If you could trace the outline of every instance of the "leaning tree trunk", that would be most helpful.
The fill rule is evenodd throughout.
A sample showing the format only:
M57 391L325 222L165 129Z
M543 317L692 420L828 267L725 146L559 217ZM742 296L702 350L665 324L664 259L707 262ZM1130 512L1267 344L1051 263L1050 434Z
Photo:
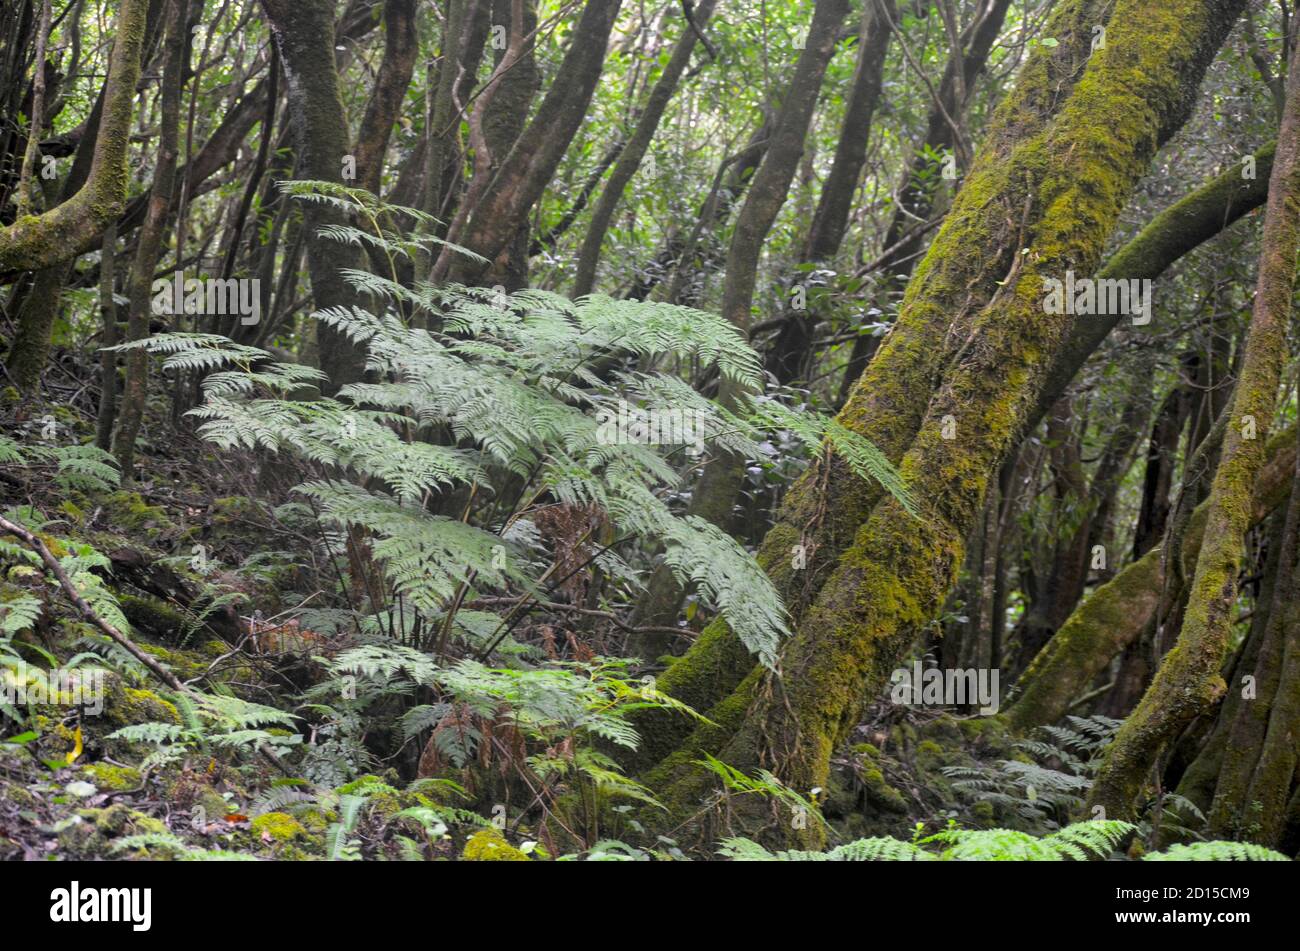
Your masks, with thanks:
M995 115L972 174L910 286L901 317L838 419L876 445L892 463L898 463L920 426L953 340L965 340L974 312L997 291L1020 247L1015 234L1006 235L1006 222L1023 217L1025 178L1009 178L1006 165L1018 148L1041 137L1070 90L1083 74L1094 24L1102 21L1103 0L1076 0L1057 6L1046 28L1059 44L1031 54L1014 91ZM757 557L798 622L883 493L880 485L857 478L841 457L825 452L786 494L775 525L765 536ZM659 678L659 688L703 711L724 700L753 669L753 659L722 619L714 620L684 657ZM687 740L691 727L680 719L647 710L637 715L644 741L632 762L645 768L685 744L678 758L689 764L706 739ZM730 704L734 717L745 708L741 700ZM791 553L797 546L802 556L797 570Z
M105 93L105 103L98 129L91 171L85 185L68 200L38 216L27 216L0 230L0 271L43 269L95 247L107 222L121 213L125 202L129 175L127 161L130 126L150 0L123 0L118 16Z
M1153 620L1175 560L1191 568L1195 565L1204 532L1208 506L1203 502L1190 517L1177 549L1168 553L1157 547L1130 564L1085 599L1032 662L1016 686L1016 694L1004 716L1012 727L1021 732L1057 722L1117 655L1135 641ZM1251 519L1255 525L1285 500L1296 457L1296 429L1292 427L1269 442L1268 462L1256 484Z
M874 506L779 657L781 674L752 676L724 706L748 708L721 751L719 758L744 771L765 765L794 790L825 788L832 751L856 721L865 698L882 686L919 631L931 622L961 563L963 545L990 480L1010 452L1044 388L1051 357L1067 341L1072 317L1043 312L1044 279L1095 271L1118 217L1159 146L1181 127L1194 103L1196 87L1243 4L1241 0L1126 0L1109 17L1107 46L1087 56L1082 76L1055 117L997 161L979 160L909 289L898 324L842 414L841 421L868 435L878 419L861 405L881 397L867 389L872 372L893 372L910 330L942 324L941 352L952 348L949 370L935 386L908 373L895 377L894 386L924 386L918 432L903 456L901 470L922 511L915 520L891 497ZM687 766L668 798L675 804L690 799L708 780L698 766ZM961 262L978 273L958 289L933 283L940 262ZM1005 103L1013 125L1024 115L1026 100L1042 92L1031 62L1025 88ZM761 834L776 841L818 840L821 829L768 828ZM984 230L971 225L980 215L995 216ZM952 306L954 293L977 306ZM1077 36L1061 43L1073 49Z
M594 208L579 254L572 296L576 298L591 293L595 283L596 272L602 245L625 189L638 169L647 152L664 113L675 92L696 45L699 35L712 15L717 0L703 0L694 11L692 22L687 22L668 62L652 90L630 138L621 152L610 176Z
M1210 493L1205 539L1191 586L1187 610L1176 646L1168 653L1143 699L1116 736L1091 791L1087 805L1104 808L1108 816L1120 818L1132 815L1136 796L1159 753L1186 723L1221 696L1226 688L1219 673L1233 619L1253 487L1265 458L1265 435L1273 417L1287 347L1286 336L1300 235L1300 73L1294 69L1288 79L1288 98L1270 180L1255 301L1242 367L1234 392L1228 432Z
M897 15L894 0L880 0L880 7L869 0L864 6L855 71L845 103L845 112L833 162L825 182L809 229L800 263L803 270L831 261L838 253L848 227L850 213L865 163L875 109L880 98L886 55L892 31L891 24ZM802 377L810 361L817 318L815 306L797 308L787 300L780 330L768 351L767 368L779 384L787 385Z
M124 0L106 82L86 125L87 134L94 130L93 146L83 139L64 187L65 201L37 217L28 217L0 230L0 271L36 269L35 281L19 314L18 327L6 358L6 368L20 391L33 392L47 363L60 293L76 255L91 248L104 228L121 213L126 199L128 138L149 0Z

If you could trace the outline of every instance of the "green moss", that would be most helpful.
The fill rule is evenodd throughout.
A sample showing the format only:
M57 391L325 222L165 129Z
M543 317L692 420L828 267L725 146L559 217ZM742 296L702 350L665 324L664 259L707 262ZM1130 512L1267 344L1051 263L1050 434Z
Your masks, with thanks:
M466 843L461 858L465 861L530 861L527 855L507 842L501 832L494 828L485 828L473 834Z
M138 533L150 538L176 530L163 507L148 504L137 492L126 490L118 490L105 497L102 503L107 521L114 526L128 533Z
M125 687L119 678L109 676L106 680L106 690L104 714L105 719L114 729L129 725L150 722L181 723L181 718L174 704L148 689Z
M324 833L332 823L336 822L338 818L337 813L319 806L310 805L302 808L297 817L301 825L312 835L319 835Z
M133 627L146 632L151 635L171 641L179 641L188 627L189 620L183 612L155 597L124 592L118 592L118 601L124 615Z
M906 814L909 805L903 795L886 781L880 762L881 757L879 751L869 744L863 744L858 748L859 762L857 774L866 803L871 808L893 814Z
M138 769L126 766L119 766L107 763L94 763L84 767L88 780L101 790L120 791L140 788L142 784L142 774Z
M170 829L160 820L133 809L121 803L102 808L90 808L77 810L73 818L58 834L60 847L73 856L87 858L113 858L111 847L113 840L126 836L167 833Z
M297 838L307 836L307 831L297 819L283 812L269 812L255 817L251 820L250 831L256 836L264 840L269 839L278 844L282 844Z

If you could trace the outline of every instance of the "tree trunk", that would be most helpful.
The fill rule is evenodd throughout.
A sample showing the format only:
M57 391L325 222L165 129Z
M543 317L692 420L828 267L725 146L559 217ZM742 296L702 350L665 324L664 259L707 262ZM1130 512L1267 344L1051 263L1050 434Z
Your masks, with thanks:
M335 57L334 0L261 0L279 52L286 82L288 105L298 156L298 174L302 179L342 182L344 156L349 149L349 132L341 97ZM358 296L341 275L342 269L359 267L362 257L356 249L320 235L321 227L346 223L338 210L319 202L304 203L303 224L312 292L317 311L358 304ZM365 354L344 334L323 324L316 325L319 365L330 381L322 387L330 392L345 384L362 379Z
M131 122L149 0L123 0L117 19L117 27L106 81L103 114L99 123L92 166L86 184L68 200L38 216L27 216L0 230L0 271L42 269L67 259L95 245L108 221L120 214L125 204L128 180L127 155Z
M651 92L634 130L622 152L594 208L579 254L572 296L576 298L591 293L595 283L596 271L603 242L624 192L648 151L663 115L676 90L698 40L698 32L703 30L713 13L717 0L702 0L693 13L694 23L686 23L669 60Z
M1233 396L1230 424L1210 494L1205 541L1191 586L1188 607L1177 643L1162 664L1145 696L1117 734L1090 793L1088 806L1102 806L1112 818L1131 816L1135 799L1157 755L1179 730L1225 690L1219 671L1233 619L1245 532L1249 525L1251 491L1264 461L1264 437L1271 424L1286 351L1286 331L1295 277L1295 261L1300 238L1300 71L1292 71L1288 81L1288 100L1270 180L1255 301L1243 363Z
M158 148L147 216L138 236L135 255L128 281L128 342L148 338L150 328L153 276L163 253L163 240L174 188L179 150L179 124L186 48L189 38L186 31L188 0L168 0L164 59L160 84L160 110ZM132 479L135 445L144 416L148 387L149 356L144 349L133 349L126 352L124 385L112 449L126 481Z
M1082 77L1056 116L1032 139L1018 141L1004 157L992 136L909 289L898 324L839 419L870 438L879 418L862 410L883 395L872 385L874 367L897 387L923 388L920 429L902 459L901 472L921 506L921 518L912 520L893 498L874 506L780 656L781 677L763 676L751 695L754 703L719 757L742 770L765 764L796 791L825 787L831 752L855 721L865 698L881 686L921 628L930 622L951 584L988 481L999 468L1042 391L1051 358L1067 339L1070 318L1043 313L1043 278L1094 272L1120 213L1155 152L1185 121L1201 78L1242 6L1241 0L1122 0L1109 20L1107 46L1088 57ZM938 389L898 369L909 329L923 334L936 322L958 351ZM1037 98L1046 63L1031 60L1018 88L999 113L1019 126L1027 102ZM934 283L943 265L982 269L955 288ZM769 839L818 839L821 830L772 829ZM704 779L696 766L669 797L676 802ZM986 231L975 227L972 217L997 214ZM1080 37L1067 33L1059 45L1072 50ZM744 683L730 705L747 704ZM956 423L956 438L944 438L949 418ZM902 411L880 421L895 429ZM1057 12L1078 13L1081 7L1066 4Z

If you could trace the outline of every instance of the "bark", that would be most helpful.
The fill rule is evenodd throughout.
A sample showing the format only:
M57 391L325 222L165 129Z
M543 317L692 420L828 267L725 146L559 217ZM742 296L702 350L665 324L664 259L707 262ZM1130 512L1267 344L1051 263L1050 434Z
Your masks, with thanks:
M41 0L41 13L37 29L31 100L26 144L17 189L17 218L21 219L30 213L34 204L32 192L32 176L39 148L38 143L46 123L45 107L46 89L46 50L50 31L51 9L50 0Z
M130 342L149 336L153 277L163 253L163 240L174 188L179 150L179 126L185 56L188 37L186 32L188 0L170 0L167 5L165 50L160 83L160 112L158 146L149 208L138 238L134 260L128 281L128 315L127 338ZM132 479L135 444L143 421L148 385L149 357L143 349L128 350L125 360L125 380L112 447L125 480Z
M427 122L426 135L425 197L424 211L435 216L438 212L444 191L442 179L453 140L451 121L455 106L454 98L459 62L459 46L464 30L467 0L450 0L442 40L441 63L437 73L438 80Z
M837 46L840 28L849 10L848 0L819 0L805 43L776 120L767 153L755 176L736 221L726 263L721 314L743 332L750 324L759 261L764 242L785 201L800 161L824 75ZM690 502L689 513L726 529L744 475L745 459L739 455L719 451L708 461ZM660 626L675 619L683 590L663 565L656 572L647 594L655 601L637 612L644 624ZM732 410L745 396L734 382L726 379L721 381L717 400ZM634 646L638 653L647 652L638 641Z
M384 7L385 42L383 59L376 77L373 91L362 119L354 152L359 186L373 193L379 194L385 157L393 126L400 114L413 71L418 48L415 0L385 0Z
M1212 805L1208 815L1208 829L1214 838L1238 838L1249 836L1257 821L1248 791L1255 773L1280 687L1286 641L1291 630L1291 605L1294 600L1297 534L1300 529L1300 494L1297 490L1297 480L1293 479L1292 494L1286 509L1281 536L1275 549L1269 552L1272 571L1271 584L1256 597L1256 610L1262 619L1262 634L1255 663L1242 672L1254 676L1255 695L1251 700L1238 703L1229 729ZM1229 690L1242 690L1241 680L1227 685ZM1289 790L1289 773L1283 794Z
M1283 663L1261 753L1244 800L1252 805L1252 823L1246 834L1256 841L1269 846L1295 848L1283 843L1288 823L1288 795L1294 784L1300 757L1300 691L1295 688L1300 682L1300 612L1292 590L1292 601L1281 606L1283 613L1280 623L1284 637Z
M853 78L845 104L845 113L833 163L823 186L806 240L801 265L812 266L830 261L837 255L846 232L854 198L865 164L872 123L881 92L885 60L892 29L890 25L898 16L893 0L882 0L879 6L874 2L865 3L859 39L859 50ZM816 316L813 307L801 312L787 306L780 331L770 347L767 367L779 384L790 384L804 375L812 347Z
M609 40L622 0L593 0L587 3L571 37L570 45L551 86L527 129L520 135L473 211L462 241L466 248L493 263L519 234L531 209L542 195L586 115L587 108L599 80ZM448 249L442 253L451 267L450 274L463 283L474 283L488 268L460 255L452 260Z
M119 343L117 307L113 297L115 277L117 230L115 222L110 222L106 228L101 259L99 304L103 320L102 348L100 352L100 372L101 388L98 413L95 445L107 452L111 447L112 433L116 417L117 383L117 353L109 349Z
M1007 234L1007 221L1020 221L1025 209L1024 178L1008 175L1008 162L1017 149L1040 137L1083 72L1094 24L1101 22L1101 2L1078 0L1057 6L1046 28L1059 44L1033 52L1014 90L995 115L975 167L910 287L900 318L838 419L874 443L891 462L898 463L919 428L946 357L948 339L965 340L974 312L988 301L1007 273L1022 243L1018 233ZM775 524L765 537L757 556L798 622L882 495L879 485L859 479L834 453L819 457L787 494ZM715 619L687 653L658 679L660 688L705 711L722 702L751 672L752 660L722 619ZM682 746L679 759L686 764L697 758L703 736L689 738L690 726L679 719L647 711L637 716L645 742L633 761L644 768ZM791 551L798 544L806 554L806 568L793 569Z
M1221 696L1225 687L1219 672L1233 618L1253 486L1264 460L1264 438L1273 416L1286 348L1286 335L1300 231L1300 71L1293 71L1288 81L1288 99L1269 186L1256 295L1242 367L1233 396L1229 428L1211 490L1205 543L1191 585L1188 606L1177 644L1165 658L1148 691L1115 738L1089 796L1089 806L1103 806L1110 817L1131 816L1141 785L1162 749L1185 724ZM1249 417L1259 432L1245 438L1242 427Z
M856 430L870 432L877 418L861 413L862 402L880 398L867 383L873 366L889 372L908 329L929 326L925 311L945 297L932 284L935 267L956 257L977 268L1000 264L1002 271L978 293L978 279L963 286L961 296L984 298L967 325L959 308L945 308L945 327L960 341L949 371L938 387L926 387L930 405L900 467L922 511L914 520L891 498L875 506L780 655L781 677L765 675L752 694L754 705L719 757L743 770L766 764L793 789L825 788L831 752L859 715L863 701L884 683L921 628L930 623L950 587L989 480L1016 444L1018 432L1045 387L1049 360L1067 339L1070 317L1043 313L1043 277L1094 271L1121 211L1155 152L1187 119L1201 78L1242 6L1240 0L1120 1L1108 22L1108 45L1088 58L1084 73L1057 116L1029 140L1021 141L1001 161L979 160L909 290L898 324L839 419ZM997 226L984 233L970 229L970 218L1004 202ZM676 803L698 788L702 776L695 767L670 796ZM772 840L819 839L820 830L771 830ZM948 416L957 421L957 438L943 438ZM1013 94L1010 109L1025 101Z
M72 270L75 258L71 257L36 272L18 310L17 330L6 358L6 370L20 392L35 393L48 359L54 325L60 305L62 290ZM61 195L66 197L77 193L83 186L90 174L98 141L97 131L102 114L107 88L102 88L85 125L88 135L83 135L77 146L71 169L62 184Z
M343 156L348 150L349 132L341 98L334 53L335 39L333 0L261 0L280 56L286 82L288 105L299 160L298 173L303 179L341 182ZM319 235L320 227L345 223L342 214L330 206L310 201L304 204L303 224L313 299L318 310L358 303L358 295L344 280L341 270L360 266L363 257L355 249ZM346 335L319 323L317 329L319 367L329 378L328 390L359 380L363 374L364 354Z
M74 255L76 248L87 242L93 244L108 222L121 213L125 203L128 179L127 150L149 0L122 0L105 89L105 105L99 125L90 175L81 189L68 200L38 216L27 216L0 230L0 272L47 268Z
M1075 611L1020 678L1012 704L1005 717L1011 726L1022 732L1058 721L1119 653L1135 642L1153 620L1175 562L1194 567L1199 553L1208 510L1204 502L1194 512L1171 554L1157 547L1125 567L1111 581L1095 590ZM1296 457L1296 431L1292 427L1269 442L1269 460L1256 484L1251 520L1257 524L1285 499Z
M986 63L1010 5L1009 0L981 0L970 25L953 47L927 118L927 130L896 190L897 207L886 233L883 246L886 250L878 266L886 275L886 288L904 288L921 255L926 231L915 226L930 217L941 179L931 157L956 147L963 164L965 145L957 140L954 125L962 125L975 82ZM838 399L842 406L879 344L878 337L863 335L855 339Z
M579 254L572 296L576 298L591 293L594 285L601 248L623 194L647 153L664 113L676 90L697 43L700 33L687 22L668 61L650 93L635 127L595 205ZM694 26L702 32L713 12L718 0L702 0L694 12Z
M1234 163L1228 170L1204 184L1151 220L1139 234L1112 256L1097 277L1101 279L1154 279L1175 261L1202 243L1220 233L1266 200L1276 145L1272 142L1255 153L1257 179L1243 179L1240 167ZM1049 385L1039 400L1039 408L1031 419L1036 422L1064 391L1079 370L1115 327L1124 319L1122 315L1096 315L1089 320L1076 322L1071 329L1066 345L1054 356ZM1155 322L1134 331L1150 332Z

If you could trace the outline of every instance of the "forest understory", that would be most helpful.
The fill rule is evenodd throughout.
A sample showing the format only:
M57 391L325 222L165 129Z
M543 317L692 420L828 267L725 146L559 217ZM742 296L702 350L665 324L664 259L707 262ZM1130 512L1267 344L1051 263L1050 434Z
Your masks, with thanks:
M0 0L0 860L789 861L1286 861L1300 858L1300 327L1294 309L1300 226L1300 11L1288 0L125 0Z

